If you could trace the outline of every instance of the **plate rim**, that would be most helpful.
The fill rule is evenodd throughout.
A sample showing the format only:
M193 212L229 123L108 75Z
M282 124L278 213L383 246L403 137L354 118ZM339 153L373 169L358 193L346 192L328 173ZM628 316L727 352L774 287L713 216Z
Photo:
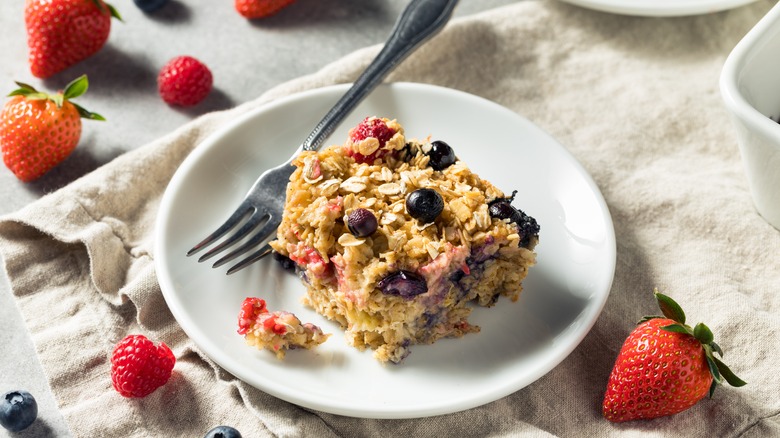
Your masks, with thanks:
M421 410L418 406L414 410L390 407L380 411L373 409L356 410L354 406L313 403L304 397L292 395L280 389L283 385L257 385L242 377L243 373L215 358L209 340L192 337L188 327L181 323L183 309L171 304L173 281L168 270L164 268L161 255L165 252L161 231L170 216L167 207L175 194L171 187L176 187L185 176L187 169L193 165L228 133L242 124L277 107L316 97L322 94L343 93L352 84L335 84L303 91L271 100L256 107L211 132L188 154L174 173L163 195L155 224L154 263L162 294L177 323L192 342L215 363L247 384L282 400L304 407L343 416L360 418L391 419L419 418L456 412L480 406L504 397L520 390L547 374L561 363L579 346L595 324L603 310L612 288L616 265L616 240L614 226L608 206L601 191L589 173L575 157L560 143L541 128L519 114L497 103L470 93L437 85L409 82L390 82L378 86L401 89L425 89L433 92L451 94L459 98L475 99L528 124L558 148L558 152L566 155L571 165L575 166L595 196L606 232L604 250L609 252L609 265L604 272L605 289L597 301L585 308L589 312L578 317L577 322L584 322L567 348L559 349L544 366L538 367L528 382L517 387L511 386L505 387L503 392L489 392L479 398L470 398L458 405L442 403Z

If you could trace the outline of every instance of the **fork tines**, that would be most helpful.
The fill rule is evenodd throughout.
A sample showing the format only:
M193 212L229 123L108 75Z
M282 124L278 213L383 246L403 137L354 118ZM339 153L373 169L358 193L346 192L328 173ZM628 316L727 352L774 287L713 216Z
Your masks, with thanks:
M275 231L278 225L278 220L267 213L259 211L251 202L245 200L239 208L218 228L211 234L187 252L187 256L191 256L199 252L217 241L243 222L240 228L234 233L199 257L198 262L203 262L230 248L236 247L224 256L215 261L212 267L216 268L221 266L245 253L270 237ZM267 244L262 247L229 269L226 273L231 274L243 268L267 255L271 252L271 247Z

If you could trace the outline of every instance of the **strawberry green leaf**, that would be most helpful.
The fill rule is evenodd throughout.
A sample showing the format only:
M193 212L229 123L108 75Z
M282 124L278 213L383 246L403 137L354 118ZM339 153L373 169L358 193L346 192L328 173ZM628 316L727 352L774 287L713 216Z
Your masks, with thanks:
M709 345L713 351L717 353L722 357L723 357L723 351L719 345L713 341L709 343Z
M658 319L663 318L663 316L653 315L647 315L649 316L645 316L637 323L640 324L646 322L653 319Z
M113 5L106 3L106 7L107 6L112 17L113 17L119 20L119 21L123 21L122 17L118 11Z
M708 393L709 398L712 398L713 395L716 388L717 388L718 384L715 380L713 380L710 386L709 391L709 395Z
M14 90L7 95L8 97L17 96L24 96L32 99L39 98L37 99L44 98L45 98L45 95L41 93L33 92L29 90L20 88L21 89L18 89Z
M64 98L69 100L77 97L83 95L87 91L88 87L88 80L86 75L83 75L68 83L63 92Z
M670 324L670 325L659 327L663 330L665 330L671 332L693 335L689 327L686 326L681 324Z
M98 9L102 13L105 11L109 12L110 15L122 22L122 18L119 13L112 5L107 3L100 0L92 0L92 2Z
M105 10L104 7L104 3L99 0L92 0L92 2L98 9L101 13Z
M721 383L723 379L721 375L717 365L714 359L710 354L706 354L705 357L710 371L713 376L713 381L719 384Z
M37 90L32 86L28 84L21 82L15 81L15 82L20 88L20 90L24 90L30 92L37 92Z
M654 293L659 306L662 312L666 317L684 325L686 317L684 312L680 306L672 298L660 293L656 290Z
M95 113L89 111L77 104L70 102L77 110L81 118L100 121L105 121L105 118L99 114Z
M693 330L694 337L698 340L703 344L710 344L714 341L714 336L712 332L706 325L702 323L698 323Z
M738 387L745 386L747 383L738 377L721 361L713 356L712 360L715 364L720 373L723 377L731 386Z
M30 99L36 100L45 99L49 97L44 93L39 92L32 86L28 84L20 82L15 82L19 88L15 89L7 95L8 97L15 96L24 96Z

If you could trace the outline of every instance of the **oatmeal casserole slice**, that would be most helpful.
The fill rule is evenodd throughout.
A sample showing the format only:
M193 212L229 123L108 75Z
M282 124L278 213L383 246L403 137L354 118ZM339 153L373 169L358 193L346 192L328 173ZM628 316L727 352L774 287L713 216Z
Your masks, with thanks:
M502 295L513 301L518 300L527 271L535 262L534 248L538 241L539 227L534 219L510 205L515 195L509 196L471 171L444 141L407 140L401 125L394 120L370 116L351 130L346 144L327 147L319 152L303 152L292 162L296 167L288 185L284 215L272 247L280 256L291 259L308 289L303 302L343 327L349 343L359 349L372 348L378 361L399 363L408 355L412 344L430 344L443 337L460 337L467 333L479 331L479 327L469 324L470 303L492 307Z

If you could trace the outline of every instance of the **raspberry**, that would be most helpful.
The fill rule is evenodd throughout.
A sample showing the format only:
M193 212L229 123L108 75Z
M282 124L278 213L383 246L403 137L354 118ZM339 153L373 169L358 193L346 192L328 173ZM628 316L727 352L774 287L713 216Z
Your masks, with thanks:
M168 62L161 70L157 78L159 94L165 102L172 105L191 106L198 104L210 93L213 83L213 77L211 71L201 61L189 56L179 56Z
M169 347L162 342L157 345L142 335L128 335L115 346L111 358L111 375L114 388L124 397L133 398L141 398L150 394L168 381L176 361L175 357Z
M282 336L287 332L285 325L277 323L277 315L269 315L263 322L263 327L267 330L271 331L276 334Z
M382 149L389 140L395 135L396 131L387 126L385 121L380 118L372 117L368 117L349 131L349 139L354 143L358 143L368 138L376 138L379 143L379 149L367 156L348 148L347 154L349 155L359 163L372 163L377 159L386 155L389 151Z
M370 137L376 138L379 142L381 147L395 135L395 131L388 127L386 123L380 118L368 117L349 132L350 138L353 142L358 142Z
M248 297L243 301L239 315L238 322L239 329L238 330L238 334L245 335L249 330L261 314L268 313L266 306L266 302L262 299L254 297Z

